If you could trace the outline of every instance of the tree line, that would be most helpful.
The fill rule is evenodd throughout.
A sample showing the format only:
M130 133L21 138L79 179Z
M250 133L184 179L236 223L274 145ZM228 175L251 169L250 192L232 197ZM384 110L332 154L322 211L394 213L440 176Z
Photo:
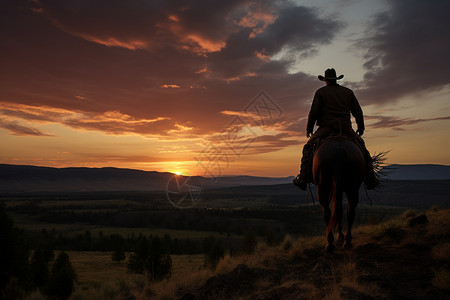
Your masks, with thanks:
M101 211L97 210L82 209L78 210L69 205L62 207L44 207L32 202L8 208L16 213L31 216L38 222L61 224L81 223L98 226L129 227L141 227L162 228L178 230L195 230L202 231L206 229L223 234L244 235L250 226L258 236L263 236L270 230L274 232L305 235L322 233L317 225L322 224L321 213L311 214L311 209L302 207L283 207L273 206L261 208L245 209L208 209L198 208L181 210L177 209L151 209L137 205L131 205L109 210L107 204Z
M1 267L0 276L0 299L22 299L26 293L35 289L39 289L42 293L51 299L68 299L73 290L77 275L72 267L68 254L62 250L55 259L53 250L49 248L42 249L38 248L32 251L27 246L25 236L22 230L15 228L12 220L7 214L2 203L0 203L0 263Z

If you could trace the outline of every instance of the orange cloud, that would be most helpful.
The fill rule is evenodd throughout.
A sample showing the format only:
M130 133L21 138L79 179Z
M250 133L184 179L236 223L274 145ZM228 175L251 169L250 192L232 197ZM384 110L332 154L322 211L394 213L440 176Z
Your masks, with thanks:
M242 79L242 78L249 77L254 77L258 76L258 74L254 72L247 72L247 73L233 77L227 78L226 81L228 83L235 81L238 81Z
M165 84L160 86L162 87L160 88L180 88L181 86L174 84Z
M186 41L191 41L199 45L204 52L216 52L221 50L227 44L223 41L216 41L210 40L194 34L191 34L186 37Z
M205 67L195 72L195 74L199 74L206 73L208 71L207 67Z
M91 42L92 42L110 47L119 47L131 50L136 50L148 48L148 42L143 41L139 40L129 40L131 41L119 40L120 39L114 37L102 38L80 33L71 33L73 34Z
M256 58L257 56L261 61L265 62L269 62L271 58L271 55L268 55L264 53L264 49L265 50L264 48L261 52L255 51Z
M169 137L172 135L176 136L184 132L192 131L194 128L171 121L169 117L159 117L150 119L142 118L136 118L118 111L108 111L101 113L97 113L82 111L73 111L43 106L35 106L0 102L0 117L3 121L0 127L7 129L15 134L48 136L48 134L43 133L36 129L24 127L19 124L17 120L22 120L40 123L57 123L77 129L102 131L108 134L129 134L152 135L156 137Z
M260 34L270 25L274 23L277 18L277 16L271 13L266 12L262 11L254 11L250 10L242 19L237 22L235 21L236 24L242 27L252 28L250 35L249 33L249 38L255 38L259 34Z

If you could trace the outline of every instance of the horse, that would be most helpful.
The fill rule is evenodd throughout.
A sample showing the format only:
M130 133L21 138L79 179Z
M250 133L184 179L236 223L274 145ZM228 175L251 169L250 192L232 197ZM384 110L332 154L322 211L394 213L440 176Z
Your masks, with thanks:
M312 173L314 184L316 185L319 202L322 207L323 216L326 226L326 232L327 244L326 249L328 253L334 252L334 230L338 225L339 237L341 241L345 239L344 248L347 250L351 248L351 242L352 238L351 231L355 215L355 210L359 200L359 189L364 179L365 163L363 155L359 147L349 138L341 135L326 137L313 155ZM344 192L347 197L347 231L344 239L341 223L343 216L342 200ZM332 204L332 211L330 211L330 201Z

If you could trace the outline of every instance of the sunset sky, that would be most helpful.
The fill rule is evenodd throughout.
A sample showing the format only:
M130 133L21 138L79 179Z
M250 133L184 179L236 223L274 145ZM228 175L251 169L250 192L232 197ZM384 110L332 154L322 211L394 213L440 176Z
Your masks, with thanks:
M450 165L450 17L450 0L310 0L304 1L188 0L184 1L116 0L91 1L87 0L3 0L0 8L0 163L62 167L80 166L93 167L116 167L215 176L240 174L277 177L297 175L302 146L307 140L305 135L306 119L315 90L324 85L316 77L332 66L345 78L339 83L353 89L363 109L366 124L365 141L371 153L390 150L387 163L414 164L430 163Z

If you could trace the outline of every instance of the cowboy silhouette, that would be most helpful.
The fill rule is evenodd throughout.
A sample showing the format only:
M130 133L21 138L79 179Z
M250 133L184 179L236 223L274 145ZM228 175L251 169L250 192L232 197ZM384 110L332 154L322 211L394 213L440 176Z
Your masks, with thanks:
M332 134L339 134L347 136L353 139L360 148L365 159L365 174L364 183L368 189L374 189L379 185L379 181L375 174L372 163L372 158L369 153L362 138L365 129L364 122L363 113L358 101L352 90L337 84L337 80L343 79L344 75L336 76L336 72L333 68L326 70L324 76L320 75L318 77L320 81L325 81L326 85L316 91L308 117L306 134L309 139L303 149L301 163L300 173L293 181L300 189L305 190L308 182L312 181L311 165L314 147L321 140ZM350 113L355 118L357 126L357 132L353 130L350 117ZM313 130L315 123L319 127L313 135Z

